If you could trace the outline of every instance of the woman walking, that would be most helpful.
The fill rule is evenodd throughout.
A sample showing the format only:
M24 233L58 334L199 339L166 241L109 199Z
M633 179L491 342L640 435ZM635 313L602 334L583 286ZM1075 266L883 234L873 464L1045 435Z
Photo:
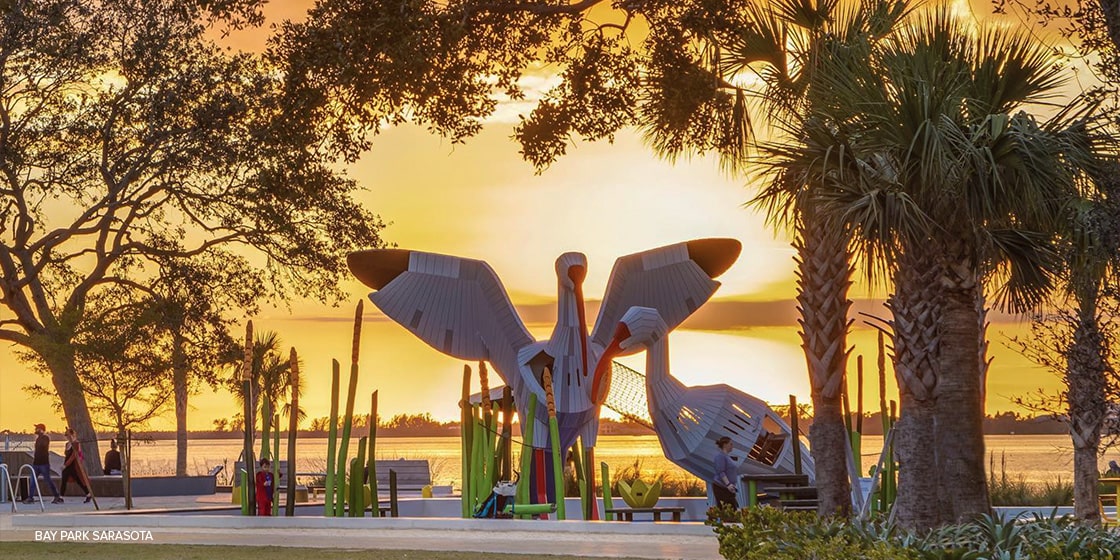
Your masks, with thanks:
M68 426L65 433L67 440L65 450L63 470L61 476L61 486L60 493L65 496L68 479L73 478L76 483L87 494L83 503L89 503L92 499L92 494L87 486L83 481L83 478L79 470L82 456L80 445L75 431Z

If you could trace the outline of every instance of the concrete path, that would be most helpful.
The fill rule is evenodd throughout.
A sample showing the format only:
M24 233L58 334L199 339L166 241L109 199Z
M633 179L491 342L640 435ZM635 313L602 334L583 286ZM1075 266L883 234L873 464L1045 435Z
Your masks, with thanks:
M83 530L149 531L155 544L245 545L353 549L388 549L540 554L564 554L588 557L699 560L719 560L718 544L709 527L691 523L617 523L576 521L552 522L542 521L405 518L390 519L302 517L286 518L247 518L234 515L114 515L124 506L109 499L101 501L103 514L91 514L92 506L76 499L60 505L47 505L47 513L40 513L38 506L19 505L20 513L10 514L10 504L0 504L0 541L35 541L36 531ZM153 498L144 503L137 499L137 506L162 508L227 505L208 496L205 501L197 498Z

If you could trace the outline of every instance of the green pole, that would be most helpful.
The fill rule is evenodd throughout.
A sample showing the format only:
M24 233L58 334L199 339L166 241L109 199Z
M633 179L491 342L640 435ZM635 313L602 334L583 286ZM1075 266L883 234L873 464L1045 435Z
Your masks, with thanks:
M486 495L489 496L489 490L495 486L499 478L499 468L500 462L499 457L501 440L498 436L498 429L497 424L498 416L492 412L490 418L486 431L488 444L487 449L487 481L486 486L487 490ZM495 403L491 403L492 408Z
M471 510L472 514L486 497L485 479L486 475L485 471L486 457L485 449L486 443L485 429L483 427L478 407L472 406L472 422L474 433L472 455L472 495Z
M271 459L273 480L272 497L272 509L271 514L274 518L279 515L279 494L278 490L279 478L279 458ZM274 414L272 419L274 426L273 434L274 440L273 442L276 455L279 456L279 447L280 431L279 426L280 418L279 414ZM289 466L289 474L292 472Z
M479 361L480 400L479 415L480 427L477 432L481 437L480 454L476 463L479 473L476 495L475 507L485 501L493 485L490 481L493 473L492 458L494 437L491 431L493 415L491 404L488 374L488 369L484 361Z
M863 360L863 355L857 355L857 391L856 414L854 422L854 430L851 436L851 442L853 453L857 467L857 475L862 469L862 438L863 416L863 383L864 379Z
M609 465L605 462L601 462L603 496L604 508L604 520L611 521L613 518L614 514L609 512L609 510L613 509L613 504L609 474Z
M523 504L530 503L531 470L532 448L534 433L534 421L537 405L537 398L535 394L530 394L527 417L520 418L522 437L522 445L520 459L521 468L517 488L517 496L516 503Z
M509 481L512 480L512 425L513 409L512 392L510 387L506 385L503 390L503 395L501 403L502 417L502 422L501 445L500 449L501 457L501 480Z
M272 407L267 394L262 394L261 412L262 426L262 434L261 447L259 459L267 458L271 461L275 460L270 450L271 434L271 421L273 417Z
M299 394L299 373L297 353L293 346L290 355L290 363L289 382L291 394L291 400L289 418L289 426L287 454L288 474L286 492L285 516L294 516L295 511L296 477L296 438L298 430L299 412L298 400Z
M351 517L364 517L364 468L366 465L366 448L369 437L362 437L359 440L357 457L353 460L351 465L350 482L351 487L350 494L351 499L349 512Z
M358 361L360 345L361 322L364 302L359 300L355 313L353 332L352 355L350 375L345 415L343 419L343 428L339 451L336 478L336 484L345 484L348 450L353 421L353 414L358 374ZM335 505L335 516L341 517L344 513L344 499L338 499Z
M583 469L584 463L581 456L582 452L581 438L577 438L577 442L570 450L574 463L574 471L579 492L580 498L582 520L590 520L590 512L588 498L587 478Z
M334 516L335 484L337 441L339 406L340 376L340 363L336 360L332 360L332 384L331 395L330 422L328 429L327 467L325 486L325 516Z
M242 371L242 392L244 400L243 416L244 434L243 460L249 481L255 481L255 468L253 454L253 434L255 425L253 409L252 365L253 347L253 329L252 322L248 321L246 327L246 339L244 351L244 359ZM246 515L252 516L254 512L253 504L255 500L254 484L247 484L245 488L246 503L242 506L247 506Z
M249 488L247 472L243 470L242 472L238 473L239 478L241 482L241 487L239 490L241 497L241 513L246 516L251 515L251 511L250 502L247 489Z
M884 441L889 433L891 425L888 413L886 390L886 357L884 337L884 333L879 330L877 338L877 369L879 380L879 402L883 437ZM883 472L879 473L881 477L880 488L880 498L879 511L886 512L889 505L890 480L893 470L893 458L888 450Z
M376 444L378 392L374 391L371 396L371 411L369 425L369 441L368 445L369 453L367 469L370 490L371 510L372 517L380 517L378 490L376 475Z
M473 457L473 444L472 439L474 427L472 414L470 410L470 386L471 370L469 365L464 365L461 399L460 403L461 415L460 428L461 450L461 514L463 519L470 518L472 514L471 505L472 498L471 479L471 468Z
M566 517L565 512L564 485L560 444L552 380L551 368L545 367L542 379L545 390L549 421L550 448L551 448L556 499L556 518L563 521Z

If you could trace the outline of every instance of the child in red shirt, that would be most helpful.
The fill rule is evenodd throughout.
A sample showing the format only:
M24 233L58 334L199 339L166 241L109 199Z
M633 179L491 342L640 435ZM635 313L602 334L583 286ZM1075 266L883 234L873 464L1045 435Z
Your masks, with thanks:
M267 458L263 458L259 461L260 467L256 475L256 498L258 511L257 516L271 516L272 512L273 490L273 476L271 470L270 460Z

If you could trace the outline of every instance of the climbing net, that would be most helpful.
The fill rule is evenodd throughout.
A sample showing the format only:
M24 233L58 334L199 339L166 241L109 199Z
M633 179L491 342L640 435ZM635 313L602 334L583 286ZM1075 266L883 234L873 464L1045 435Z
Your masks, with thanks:
M649 415L644 375L614 360L612 364L612 373L610 389L605 402L605 406L621 415L625 419L652 428L652 420Z

